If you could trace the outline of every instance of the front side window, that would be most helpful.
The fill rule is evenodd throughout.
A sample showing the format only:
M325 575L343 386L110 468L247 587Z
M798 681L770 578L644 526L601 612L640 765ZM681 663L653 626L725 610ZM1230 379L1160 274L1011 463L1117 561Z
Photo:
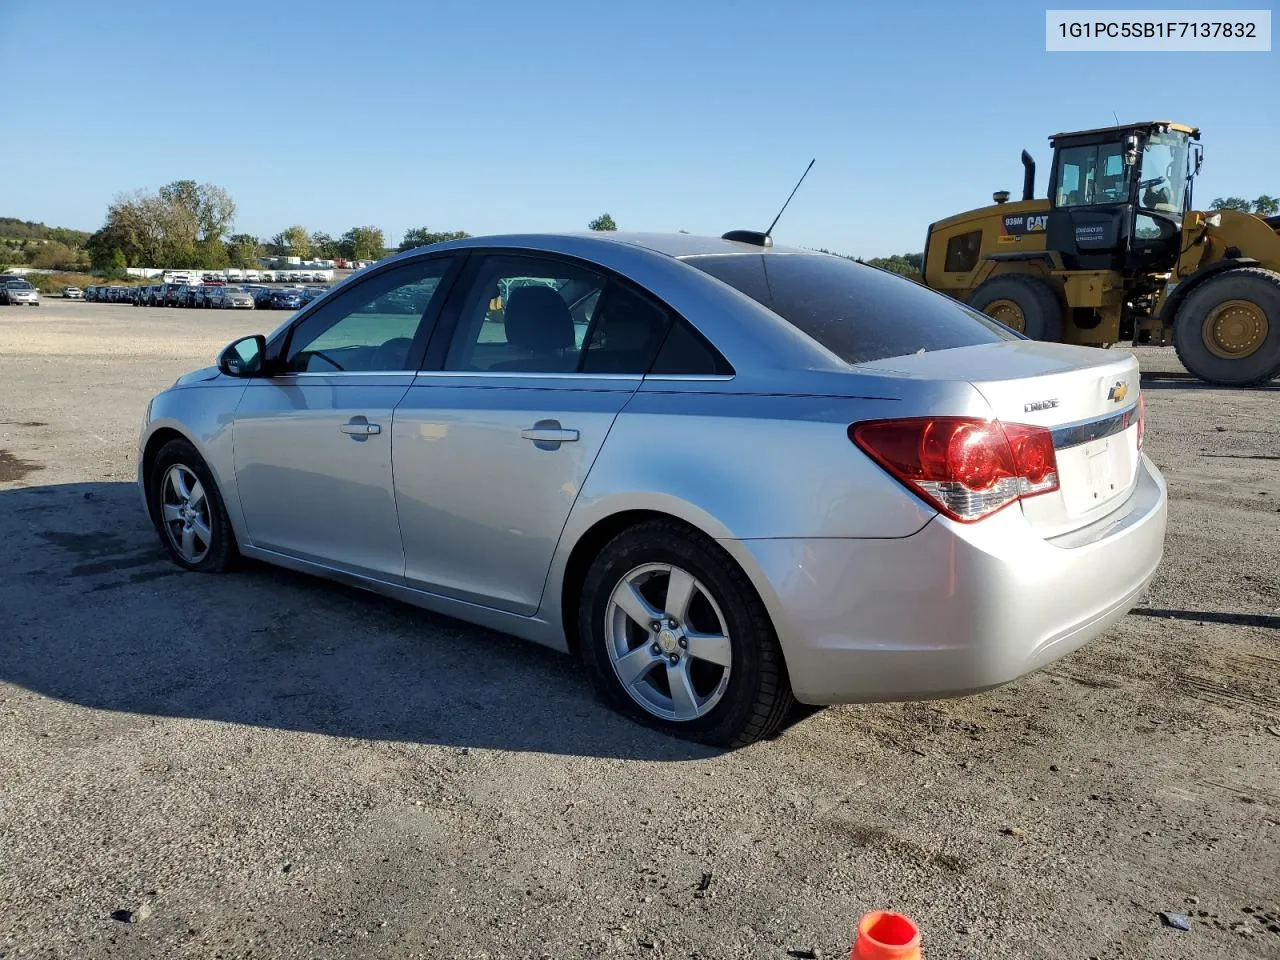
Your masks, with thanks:
M285 357L285 369L290 372L383 372L413 369L413 344L425 317L435 309L453 258L442 257L404 264L355 285L311 314L292 333Z
M1058 208L1123 202L1128 199L1128 170L1123 163L1123 143L1113 142L1063 148L1058 151L1054 205Z

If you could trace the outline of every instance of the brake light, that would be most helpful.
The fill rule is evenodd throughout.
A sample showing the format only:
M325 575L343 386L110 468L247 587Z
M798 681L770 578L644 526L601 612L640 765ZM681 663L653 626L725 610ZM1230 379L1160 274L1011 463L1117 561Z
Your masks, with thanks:
M966 522L979 520L1022 498L1051 492L1059 488L1055 450L1050 431L1043 427L959 417L936 417L873 421L850 425L849 437L857 445L906 486L949 517Z
M1137 420L1137 448L1140 452L1143 446L1145 431L1145 396L1140 391L1138 399Z

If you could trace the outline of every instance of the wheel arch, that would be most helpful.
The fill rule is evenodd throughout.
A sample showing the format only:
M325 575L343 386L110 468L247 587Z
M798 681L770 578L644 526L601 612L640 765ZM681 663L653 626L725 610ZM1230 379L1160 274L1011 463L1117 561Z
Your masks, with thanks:
M186 440L198 449L198 444L189 436L173 426L165 424L157 427L148 435L142 450L139 466L139 480L144 492L144 502L148 515L154 524L159 523L155 512L152 494L152 470L160 452L167 444L174 440Z
M579 647L577 611L587 570L606 544L627 529L650 520L674 521L725 547L732 542L728 531L721 522L693 505L669 496L653 494L641 498L619 497L595 504L581 516L572 518L563 535L544 590L543 618L562 627L567 650L576 654ZM761 591L758 572L743 564L743 555L738 551L727 549L731 559L740 567L773 616L774 611L768 597ZM555 603L558 609L547 609L549 603Z
M204 438L183 421L162 414L152 421L140 442L138 469L139 486L144 497L146 511L152 522L156 522L152 500L151 471L156 458L165 445L175 439L181 439L191 444L209 469L217 486L238 544L247 543L247 539L238 494L234 482L233 466L230 460L229 429L216 429Z

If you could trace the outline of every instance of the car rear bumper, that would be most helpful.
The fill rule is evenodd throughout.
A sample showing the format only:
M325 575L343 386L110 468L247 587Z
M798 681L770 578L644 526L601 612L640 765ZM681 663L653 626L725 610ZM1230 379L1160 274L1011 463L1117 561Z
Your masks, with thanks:
M1048 542L1033 532L1016 505L972 525L937 517L911 537L876 540L822 539L721 541L751 574L773 617L797 699L812 704L923 699L973 693L1017 679L1076 650L1106 630L1131 609L1155 573L1162 556L1166 521L1166 488L1157 468L1143 455L1134 492L1115 512L1084 529Z

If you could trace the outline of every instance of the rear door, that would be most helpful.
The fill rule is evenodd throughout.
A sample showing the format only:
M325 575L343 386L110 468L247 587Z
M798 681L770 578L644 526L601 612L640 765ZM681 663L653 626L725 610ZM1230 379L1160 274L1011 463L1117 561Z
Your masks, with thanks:
M571 509L617 415L637 389L665 335L668 313L638 292L577 263L542 256L492 254L474 257L446 314L454 329L450 340L432 345L432 369L421 372L396 410L393 451L397 501L405 548L407 583L429 591L526 615L536 612L555 547Z
M361 574L399 582L405 568L392 483L392 413L412 382L436 313L456 266L454 257L413 260L373 274L301 319L287 337L278 374L250 381L236 412L233 429L236 478L249 536L255 546Z

